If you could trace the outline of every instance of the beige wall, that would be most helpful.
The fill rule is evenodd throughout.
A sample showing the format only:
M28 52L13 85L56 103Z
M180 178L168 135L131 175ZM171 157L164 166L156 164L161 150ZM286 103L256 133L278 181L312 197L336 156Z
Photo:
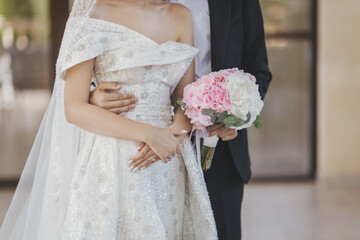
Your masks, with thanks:
M337 178L360 178L360 24L360 0L319 0L318 25L318 124L318 176L320 179Z

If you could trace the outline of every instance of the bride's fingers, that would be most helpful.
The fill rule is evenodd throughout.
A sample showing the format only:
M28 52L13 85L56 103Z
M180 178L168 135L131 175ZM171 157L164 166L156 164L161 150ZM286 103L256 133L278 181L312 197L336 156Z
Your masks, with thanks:
M141 168L141 166L140 165L147 160L150 156L154 155L155 154L151 151L142 158L136 161L131 164L131 167L134 167L134 171Z
M140 164L141 165L147 158L148 160L148 155L146 155L146 157L140 159L132 163L131 162L130 169L133 169L135 171L141 168Z
M139 153L146 145L146 143L141 143L139 148L137 150Z
M154 154L153 154L150 156L140 164L138 165L138 169L141 170L147 167L148 166L149 166L156 161L156 157L158 157Z
M160 159L158 156L154 156L156 157L150 160L152 161L147 161L147 165L144 167L147 168L151 166L151 165L161 160Z
M161 156L160 159L163 163L168 163L169 161L168 157L166 156Z
M188 134L189 131L188 130L184 130L178 129L168 128L171 133L175 136L180 136Z
M142 158L151 151L151 148L147 145L145 145L135 156L130 159L130 161L135 162Z
M163 163L168 163L172 158L175 154L174 152L165 152L167 153L155 152L154 150L155 153L160 159Z

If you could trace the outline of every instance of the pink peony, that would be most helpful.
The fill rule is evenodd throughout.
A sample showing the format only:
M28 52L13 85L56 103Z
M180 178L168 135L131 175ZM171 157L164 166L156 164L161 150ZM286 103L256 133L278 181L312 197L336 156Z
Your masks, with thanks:
M218 113L226 112L229 114L233 113L232 107L235 105L231 101L231 95L228 88L228 77L234 74L239 74L245 78L255 83L256 81L255 77L252 75L236 68L233 68L210 73L210 74L202 77L197 81L185 87L184 92L184 96L182 100L186 105L186 109L185 114L191 119L191 123L195 125L196 128L201 128L213 125L212 124L210 116L201 114L204 109L211 109Z

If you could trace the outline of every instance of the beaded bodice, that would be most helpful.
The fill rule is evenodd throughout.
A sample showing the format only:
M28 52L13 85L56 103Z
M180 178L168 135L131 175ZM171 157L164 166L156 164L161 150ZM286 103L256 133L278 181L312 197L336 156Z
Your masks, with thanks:
M186 45L174 42L169 42L164 44L155 46L137 46L130 49L125 48L121 48L109 51L97 57L95 64L95 80L96 84L103 82L118 82L123 88L118 92L127 93L132 93L139 99L136 108L127 113L126 117L139 121L158 126L165 127L172 122L173 110L170 99L173 91L191 62L193 58L188 58L173 62L173 54L180 54L190 48ZM161 62L156 61L161 60Z
M132 93L139 99L136 108L127 113L126 117L130 118L137 121L145 122L150 124L164 127L172 122L173 110L170 99L172 93L186 71L198 50L188 45L177 42L170 41L162 44L157 43L145 36L121 25L101 20L94 19L90 19L92 26L97 25L113 33L115 31L118 35L109 35L103 34L103 31L99 32L98 41L98 48L104 48L103 44L109 46L96 57L94 71L94 80L97 85L102 82L116 82L122 85L121 93ZM78 51L86 46L82 45L77 48Z
M62 49L57 65L57 73L60 79L65 79L67 70L80 62L95 58L94 75L94 80L96 84L103 82L119 82L122 86L121 93L133 93L139 100L135 109L127 113L126 117L138 121L144 122L158 126L165 126L171 124L173 112L170 100L171 95L192 61L198 50L189 45L171 41L161 44L159 44L148 37L126 27L112 22L92 18L74 17L69 20L67 26L73 28L66 33L73 35L68 38L68 42L62 43L68 47Z

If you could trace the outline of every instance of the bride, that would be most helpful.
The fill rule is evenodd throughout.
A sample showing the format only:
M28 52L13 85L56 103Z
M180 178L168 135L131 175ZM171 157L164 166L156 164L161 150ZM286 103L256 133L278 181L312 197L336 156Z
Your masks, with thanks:
M183 88L194 80L194 67L193 58L198 51L191 46L193 42L191 15L187 9L181 5L152 0L76 0L67 24L57 64L57 75L52 98L41 125L14 197L0 232L0 240L39 239L83 240L88 239L101 240L124 239L169 240L180 239L193 240L198 239L209 240L217 238L213 216L201 169L195 159L187 133L192 127L180 109L174 109L171 104L182 95ZM98 84L102 82L119 82L122 86L121 92L135 93L138 100L136 108L124 115L117 115L88 103L89 90L92 81ZM141 149L142 157L136 157Z

